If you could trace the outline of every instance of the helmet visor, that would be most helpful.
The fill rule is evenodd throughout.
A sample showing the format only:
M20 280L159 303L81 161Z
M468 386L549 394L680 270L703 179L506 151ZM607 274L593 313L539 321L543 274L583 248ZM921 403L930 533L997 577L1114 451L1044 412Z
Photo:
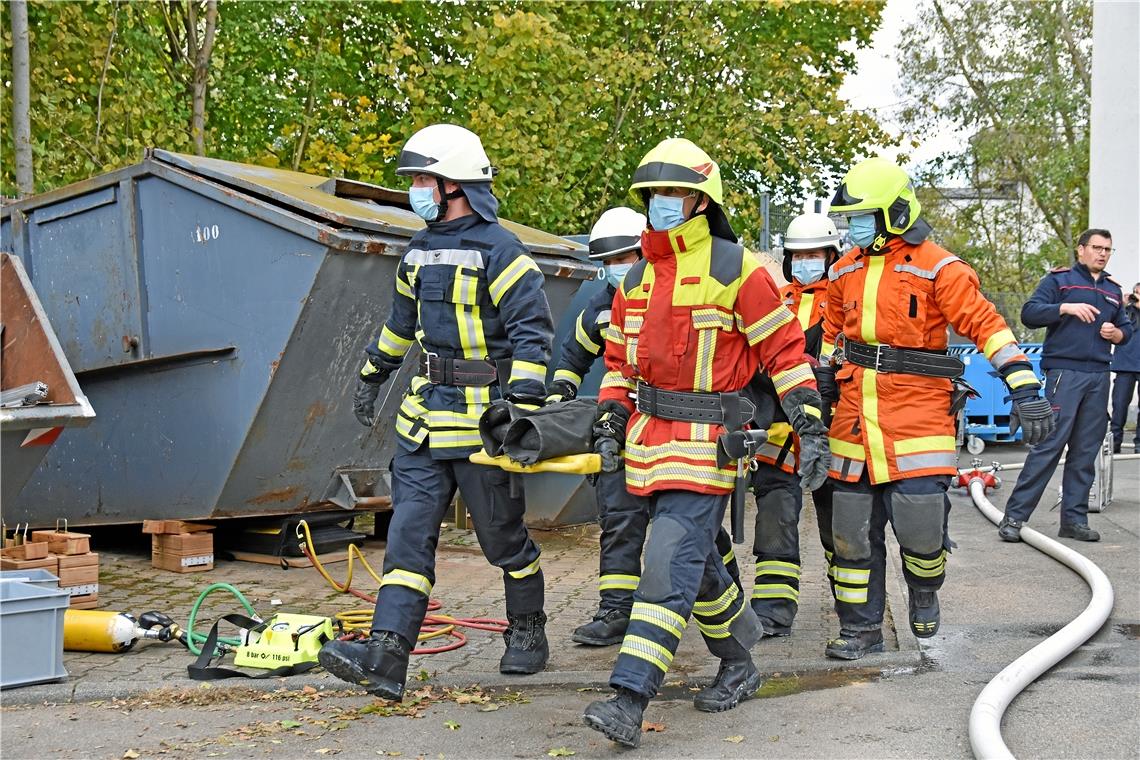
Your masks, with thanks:
M633 177L632 188L648 186L664 186L675 185L696 187L708 181L708 176L694 169L676 164L661 162L649 162L638 167Z

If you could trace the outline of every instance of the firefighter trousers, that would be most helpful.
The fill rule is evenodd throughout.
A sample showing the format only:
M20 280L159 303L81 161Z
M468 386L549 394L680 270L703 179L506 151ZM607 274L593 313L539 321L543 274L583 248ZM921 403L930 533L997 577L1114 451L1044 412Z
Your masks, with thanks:
M1109 372L1085 372L1069 369L1051 369L1046 372L1046 397L1053 405L1055 428L1046 440L1031 448L1005 508L1007 518L1024 522L1030 517L1040 500L1067 445L1068 451L1063 472L1060 522L1064 525L1087 525L1088 498L1094 477L1095 460L1106 435L1108 423Z
M695 619L711 653L720 659L743 660L761 635L760 624L728 570L716 546L729 496L665 490L650 496L653 513L645 554L645 568L635 592L631 619L610 679L610 686L626 688L650 698L656 695L673 658L690 615Z
M519 616L542 611L544 604L544 581L539 559L540 549L530 536L523 520L525 505L522 495L511 498L507 473L497 468L474 464L463 459L447 460L432 459L426 442L413 452L399 446L391 464L393 514L388 532L381 586L377 595L372 631L392 631L415 644L435 580L435 560L441 524L458 488L471 518L481 549L489 562L503 571L507 614Z
M799 476L769 463L760 462L752 480L757 506L757 513L753 552L756 559L756 575L750 604L768 633L788 633L798 610L800 580L802 571L799 541L799 522L803 504L803 499ZM831 534L831 486L829 481L812 493L821 544L824 549L828 578L832 586L831 571L833 545Z
M600 608L618 610L628 615L632 609L634 592L641 577L642 553L650 517L650 498L630 494L626 488L624 466L615 472L599 474L595 487L599 510L600 539L599 568L599 584ZM735 558L730 535L721 527L716 536L716 549L735 584L741 587L738 563Z
M890 521L899 544L906 584L914 589L933 591L941 588L945 575L946 556L950 545L947 529L950 504L946 493L949 483L949 476L927 476L871 485L865 473L860 481L851 483L833 480L832 530L834 546L832 573L836 609L843 634L879 629L883 621L885 600L885 526Z

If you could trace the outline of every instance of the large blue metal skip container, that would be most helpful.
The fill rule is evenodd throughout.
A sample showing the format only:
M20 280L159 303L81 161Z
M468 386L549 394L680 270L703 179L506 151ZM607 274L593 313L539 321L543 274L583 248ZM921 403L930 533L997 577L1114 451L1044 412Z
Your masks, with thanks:
M211 518L283 513L330 503L350 508L387 495L386 469L394 444L394 416L415 363L410 360L387 387L380 419L369 433L351 415L350 389L365 347L389 312L394 272L408 240L423 224L406 206L406 194L371 185L155 150L136 165L4 207L0 220L0 248L21 258L67 358L98 415L88 428L65 431L16 498L4 500L3 519L45 526L65 517L73 524L121 523L156 518ZM579 260L580 244L510 222L545 274L547 295L557 321L596 268Z

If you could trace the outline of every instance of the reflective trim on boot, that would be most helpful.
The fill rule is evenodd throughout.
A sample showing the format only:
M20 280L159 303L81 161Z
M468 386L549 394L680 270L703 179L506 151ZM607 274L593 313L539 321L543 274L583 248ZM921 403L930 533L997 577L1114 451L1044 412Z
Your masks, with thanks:
M619 688L616 694L607 700L598 700L589 704L583 714L584 723L591 728L602 733L611 740L624 746L635 748L640 745L644 710L648 703L648 699L627 689Z
M411 645L396 634L384 631L373 633L369 639L362 641L342 641L336 640L326 643L318 653L318 662L327 671L339 679L364 687L367 692L384 699L398 701L402 699Z
M714 681L707 687L701 690L694 698L694 708L704 712L720 712L734 708L741 702L754 696L762 683L760 674L750 656L747 660L735 661L722 660Z
M884 652L885 647L881 629L851 633L841 632L838 638L833 639L828 642L825 649L826 656L838 659L851 660L859 659L867 654Z
M593 646L607 646L621 643L630 622L629 613L620 610L603 608L598 610L591 621L578 627L573 631L572 640L577 643Z
M519 616L508 613L508 627L503 635L506 646L506 650L500 661L500 674L533 674L542 671L546 666L549 655L549 647L544 628L547 619L543 611Z
M927 638L936 634L939 628L940 620L940 609L937 592L930 590L917 590L909 587L909 620L912 632L919 638Z

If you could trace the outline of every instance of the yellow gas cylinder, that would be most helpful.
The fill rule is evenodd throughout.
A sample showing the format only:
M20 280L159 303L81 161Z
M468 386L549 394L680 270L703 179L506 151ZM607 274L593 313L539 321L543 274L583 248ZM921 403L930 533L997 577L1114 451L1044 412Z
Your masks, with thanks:
M137 626L134 618L128 614L108 611L67 609L65 613L64 626L64 650L71 651L119 653L131 649L137 640Z

